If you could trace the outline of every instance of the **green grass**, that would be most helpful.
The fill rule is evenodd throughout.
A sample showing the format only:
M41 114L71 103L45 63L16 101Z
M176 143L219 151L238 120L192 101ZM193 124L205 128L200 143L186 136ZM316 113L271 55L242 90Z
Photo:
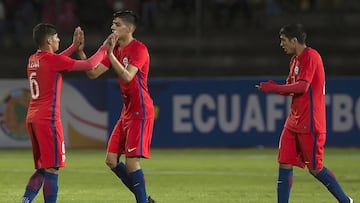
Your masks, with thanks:
M145 173L148 193L159 203L231 203L235 202L246 203L276 203L277 155L276 149L153 149L151 160L142 160L142 166ZM58 203L131 203L135 202L134 197L116 177L104 164L105 150L67 150L67 168L60 169ZM33 171L32 155L30 150L0 150L0 203L13 203L20 202L26 184ZM343 188L355 201L360 201L359 187L360 183L360 149L326 149L325 165L334 172ZM296 168L294 172L294 181L290 203L333 203L337 202L326 189L304 170ZM43 202L41 190L34 203Z

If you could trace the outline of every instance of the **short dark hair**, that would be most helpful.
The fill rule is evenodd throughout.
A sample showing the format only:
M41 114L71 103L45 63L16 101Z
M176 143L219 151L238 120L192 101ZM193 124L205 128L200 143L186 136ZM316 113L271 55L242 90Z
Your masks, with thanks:
M287 24L280 29L279 34L281 35L285 35L288 39L297 38L298 42L301 44L305 44L306 40L307 34L305 30L303 25L301 24Z
M127 23L134 25L136 27L138 22L138 18L136 14L133 11L129 10L120 10L122 11L118 11L113 14L113 17L116 18L120 18Z
M55 35L57 32L55 26L51 24L45 23L38 23L33 29L33 39L37 46L41 46L44 45L46 38L50 35Z

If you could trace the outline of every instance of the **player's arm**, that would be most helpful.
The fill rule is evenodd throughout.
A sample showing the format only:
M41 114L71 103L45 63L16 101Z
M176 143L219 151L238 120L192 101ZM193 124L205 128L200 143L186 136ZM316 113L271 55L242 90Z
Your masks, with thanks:
M101 63L99 63L94 69L88 70L86 71L86 75L91 79L95 79L97 78L108 70L109 68ZM111 44L110 37L110 35L104 43L105 44L106 44L108 48L107 50L107 54L113 51L113 47ZM84 52L83 52L78 53L79 57L83 59L86 59L86 56Z
M84 33L82 30L78 32L76 36L74 34L74 44L78 44L77 49L76 51L79 59L84 60L88 59L84 51L85 43L85 38ZM100 63L94 68L86 71L87 76L91 79L95 79L108 70L108 68Z
M126 68L119 62L112 52L110 52L112 53L108 56L110 60L111 65L113 69L120 78L126 83L130 82L134 77L138 71L138 68L130 64L128 64Z
M87 74L88 78L92 79L96 79L97 78L109 69L109 68L104 65L100 63L100 64L97 65L96 68L95 68L91 70L86 71L86 76Z
M278 94L285 95L302 94L305 93L308 89L310 85L307 81L301 80L298 81L294 83L281 85L280 85L272 81L265 82L261 82L257 87L259 90L265 93L274 93Z
M66 49L62 52L61 51L60 55L70 56L73 52L78 51L80 46L83 46L84 38L84 34L80 27L76 27L76 28L73 35L73 41L71 45Z
M113 53L113 50L117 42L118 38L118 36L114 33L109 35L108 40L109 49L108 50L108 57L110 61L111 66L119 77L126 83L130 82L134 77L138 71L138 69L136 66L129 64L125 67L120 63Z
M100 64L100 62L106 58L108 52L113 50L113 47L110 42L111 39L108 37L104 42L102 46L98 49L96 53L92 55L89 59L83 60L76 60L75 63L70 71L86 71L94 69ZM85 59L86 57L85 52L83 56Z
M71 44L68 48L61 52L60 55L70 56L76 49L75 45L73 44Z
M104 45L102 45L97 51L97 52L88 59L84 60L76 60L71 70L69 71L85 71L90 70L96 68L105 57L106 57L108 48Z
M87 58L87 56L84 51L85 43L85 38L84 33L82 30L78 33L77 38L78 46L76 51L79 59L84 60L88 59ZM94 68L86 71L87 76L91 79L95 79L108 70L108 68L100 63ZM75 35L74 38L75 40Z

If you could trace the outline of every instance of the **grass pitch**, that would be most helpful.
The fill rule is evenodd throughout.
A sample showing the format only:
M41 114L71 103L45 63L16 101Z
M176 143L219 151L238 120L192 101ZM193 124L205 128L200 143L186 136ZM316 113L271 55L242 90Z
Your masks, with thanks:
M277 149L153 149L151 160L142 160L142 166L146 176L147 192L159 203L272 203L276 202L277 156ZM104 164L105 150L67 150L67 168L60 169L58 203L134 203L135 199L127 189ZM33 171L32 155L30 150L0 150L0 203L16 203L20 202L26 184ZM360 174L358 170L360 166L360 149L335 149L327 148L324 162L326 166L334 172L343 188L356 202L360 200ZM318 182L305 170L294 168L294 181L290 199L290 203L333 203L337 202L322 184ZM43 202L42 192L41 190L33 203Z

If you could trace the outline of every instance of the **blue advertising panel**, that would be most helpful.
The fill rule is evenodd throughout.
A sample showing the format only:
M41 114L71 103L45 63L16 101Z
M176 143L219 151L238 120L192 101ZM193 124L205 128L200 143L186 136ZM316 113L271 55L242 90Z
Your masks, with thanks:
M212 78L210 79L152 79L149 83L149 87L156 110L156 118L152 146L157 147L246 147L263 146L276 147L286 118L288 114L291 98L273 94L263 94L254 87L260 82L270 79L282 82L279 78L238 78L230 79ZM359 93L356 88L360 83L360 79L345 78L341 79L328 79L326 85L327 119L328 133L327 146L360 146L360 136L358 132L360 124L360 112ZM118 118L121 108L121 101L118 82L110 79L108 88L109 127L113 126Z

